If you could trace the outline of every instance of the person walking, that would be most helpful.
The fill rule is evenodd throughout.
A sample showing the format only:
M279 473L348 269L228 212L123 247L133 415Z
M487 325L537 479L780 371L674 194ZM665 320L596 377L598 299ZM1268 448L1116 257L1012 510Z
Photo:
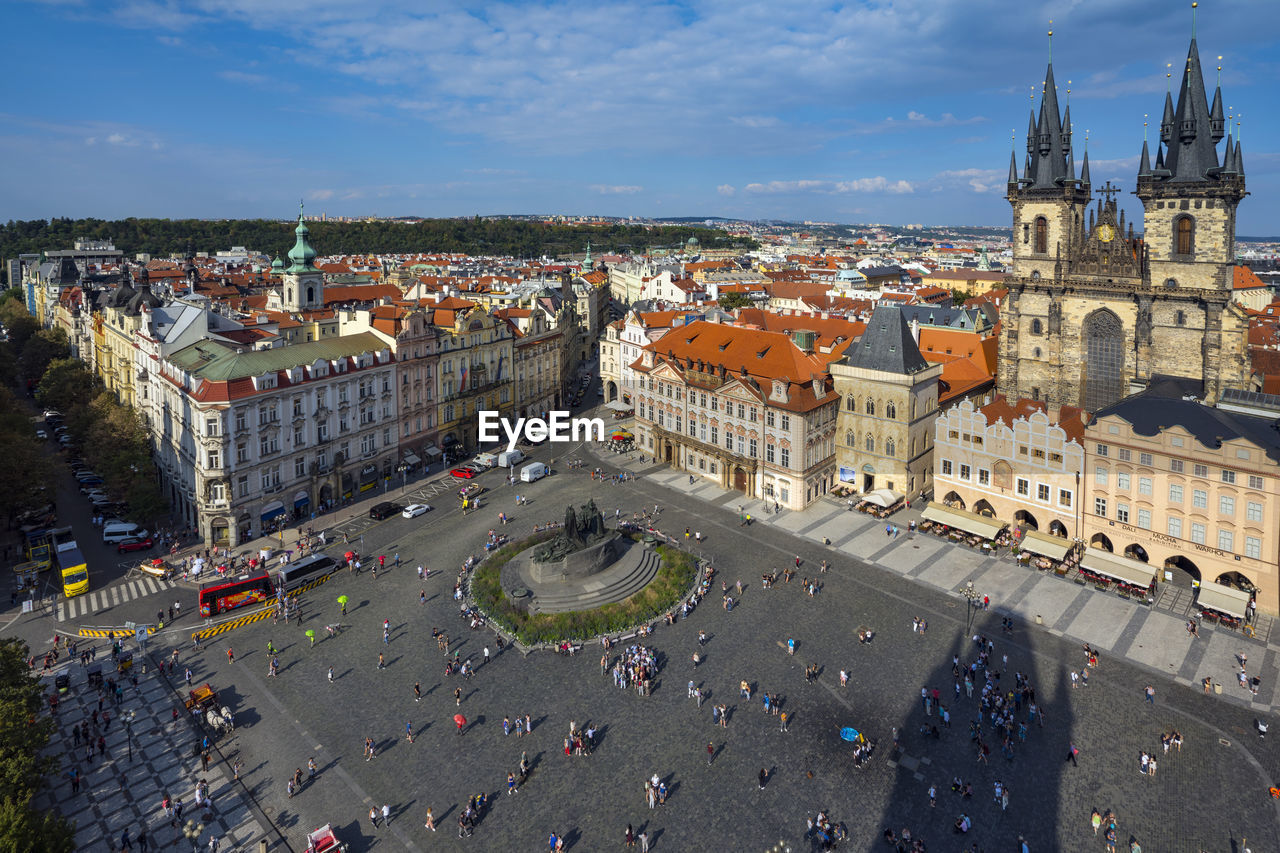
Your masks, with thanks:
M381 813L384 826L389 826L391 815L391 809L389 804L384 803L381 809Z
M385 661L383 653L379 653L378 658L378 662L377 669L381 670L385 669Z
M228 647L226 651L227 657L229 663L234 663L234 652L232 648Z
M327 670L327 679L330 683L334 683L334 668L330 665Z
M461 687L457 687L459 688L455 688L454 695L457 707L460 707L461 700L462 696L462 692Z
M1155 688L1152 685L1148 684L1144 691L1146 700L1148 704L1154 705Z
M374 830L376 830L378 825L378 812L377 807L371 807L369 810L368 817Z
M415 682L413 690L415 697L415 702L420 701L421 697L421 693L420 682Z
M1069 745L1069 749L1065 760L1070 762L1074 766L1078 766L1076 758L1078 754L1078 749L1072 741Z
M714 742L709 742L706 747L707 755L707 765L711 767L713 760L715 751Z
M432 808L428 806L426 813L426 819L424 825L424 827L429 829L434 832L438 830L435 825L435 821Z
M761 768L758 775L759 790L764 790L768 776L767 769Z

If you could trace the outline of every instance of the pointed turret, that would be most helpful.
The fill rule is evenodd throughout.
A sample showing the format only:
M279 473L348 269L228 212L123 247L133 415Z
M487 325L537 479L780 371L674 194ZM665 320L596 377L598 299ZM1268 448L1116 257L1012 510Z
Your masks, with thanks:
M1087 149L1084 155L1083 162L1080 174L1080 181L1081 185L1088 188L1091 184L1088 155Z
M1168 175L1168 171L1165 167L1164 156L1164 149L1161 145L1157 150L1157 154L1156 161L1153 173Z
M1225 176L1235 175L1237 173L1236 169L1234 156L1235 152L1232 136L1228 133L1224 154L1221 174Z
M1237 175L1243 179L1245 172L1243 161L1241 142L1237 139L1233 157L1233 164Z
M1052 63L1050 62L1046 71L1038 118L1033 118L1028 147L1031 161L1030 175L1031 183L1028 189L1058 189L1074 179L1074 171L1069 171L1068 160L1070 146L1069 135L1064 130L1063 117L1059 110Z
M1208 179L1210 170L1218 168L1218 162L1210 117L1210 109L1205 90L1196 41L1193 37L1189 50L1174 117L1173 138L1168 144L1169 148L1165 163L1173 181L1203 181Z
M1174 109L1171 93L1167 91L1160 131L1161 137L1161 141L1167 144L1173 139Z
M1151 175L1151 166L1148 145L1147 141L1144 139L1141 157L1140 156L1139 178Z
M1214 143L1221 141L1224 135L1224 128L1225 124L1221 90L1220 85L1216 87L1214 99L1210 112L1210 121L1211 137Z
M1034 109L1029 113L1029 120L1027 140L1027 152L1029 155L1035 151L1037 136L1037 129Z
M1016 154L1012 151L1011 156L1008 179L1008 184L1015 187L1018 183L1018 176L1016 158Z

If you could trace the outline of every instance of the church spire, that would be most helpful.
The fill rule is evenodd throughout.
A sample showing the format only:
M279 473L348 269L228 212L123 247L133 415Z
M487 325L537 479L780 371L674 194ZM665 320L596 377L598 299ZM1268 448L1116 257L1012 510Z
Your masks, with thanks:
M1058 189L1065 183L1075 176L1068 171L1069 138L1064 138L1063 117L1059 109L1052 62L1047 67L1043 87L1038 119L1033 118L1028 147L1031 161L1030 177L1031 181L1030 189Z
M1221 81L1221 56L1218 56L1219 63L1217 67L1218 77L1213 103L1210 112L1210 123L1211 137L1214 143L1221 141L1224 135L1224 112L1222 104Z
M1208 179L1210 170L1217 169L1218 161L1209 104L1206 95L1197 45L1194 37L1190 44L1176 107L1169 129L1170 135L1165 165L1174 181L1202 181Z
M1080 182L1083 187L1088 188L1091 186L1089 164L1087 146L1084 153L1083 162L1080 174Z
M1015 152L1011 152L1011 156L1008 179L1008 184L1015 187L1018 183L1018 178L1016 156Z
M287 255L292 262L286 272L293 273L315 271L314 260L318 255L309 242L309 230L305 222L302 202L300 200L300 209L297 226L295 230L296 241L294 246Z

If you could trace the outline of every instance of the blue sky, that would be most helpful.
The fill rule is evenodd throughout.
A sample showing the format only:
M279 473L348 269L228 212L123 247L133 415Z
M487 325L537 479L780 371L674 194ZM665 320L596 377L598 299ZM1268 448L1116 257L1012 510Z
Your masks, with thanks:
M1070 82L1077 152L1088 130L1094 185L1109 178L1131 191L1147 112L1159 118L1170 62L1175 90L1191 34L1191 3L1178 0L896 0L892 2L568 0L496 2L401 0L0 0L7 39L0 61L9 94L0 109L0 220L55 216L284 217L305 197L309 213L448 216L494 213L566 213L653 216L711 215L862 222L1005 225L1010 221L1003 189L1014 130L1021 158L1028 112L1047 63L1049 19L1060 99ZM1222 60L1224 100L1242 117L1249 196L1239 211L1240 234L1280 234L1277 80L1280 4L1271 0L1203 0L1198 11L1198 41L1207 74Z

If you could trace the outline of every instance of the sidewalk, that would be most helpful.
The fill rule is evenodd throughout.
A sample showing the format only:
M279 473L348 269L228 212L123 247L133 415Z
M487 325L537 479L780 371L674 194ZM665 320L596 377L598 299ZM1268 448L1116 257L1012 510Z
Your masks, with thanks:
M62 773L50 780L50 787L35 798L36 808L54 808L76 824L75 848L86 853L107 853L119 849L120 834L127 829L134 841L145 826L152 849L165 849L185 840L182 831L189 819L204 825L199 844L206 847L211 833L218 836L223 850L246 849L268 835L227 774L217 752L234 742L235 734L224 736L215 748L214 760L205 772L198 752L192 748L204 736L177 703L179 719L171 719L177 696L148 660L148 675L141 674L142 656L136 655L138 688L124 680L124 701L118 708L108 695L102 706L113 718L105 735L106 755L100 758L95 747L92 760L86 761L84 746L75 747L72 729L98 709L98 692L87 683L86 669L74 662L58 669L70 673L72 689L63 697L55 718L58 728L45 754L60 756ZM184 802L183 822L174 828L160 806L165 791ZM207 821L195 804L194 789L200 779L207 780L213 808ZM81 772L81 790L74 794L67 773L74 767ZM99 658L105 676L115 677L108 652ZM125 721L130 711L136 716L131 724L132 760Z
M1018 564L1007 550L992 556L923 532L907 533L908 521L920 522L920 508L898 511L887 522L849 509L844 501L821 499L803 511L765 512L766 503L697 479L690 486L687 473L650 461L640 465L637 454L617 454L592 447L589 452L609 465L637 473L642 479L702 500L731 513L748 512L754 524L766 524L928 586L958 595L970 580L980 596L989 596L991 609L1016 619L1020 624L1041 626L1055 636L1086 642L1107 656L1121 657L1198 690L1209 677L1222 698L1262 713L1280 710L1280 647L1273 634L1274 619L1260 615L1257 640L1207 622L1200 623L1200 639L1192 638L1185 629L1191 598L1163 588L1154 606L1141 605L1075 581ZM1250 675L1259 674L1262 680L1258 696L1238 685L1236 656L1242 651L1250 656ZM886 522L899 526L898 537L885 535Z

